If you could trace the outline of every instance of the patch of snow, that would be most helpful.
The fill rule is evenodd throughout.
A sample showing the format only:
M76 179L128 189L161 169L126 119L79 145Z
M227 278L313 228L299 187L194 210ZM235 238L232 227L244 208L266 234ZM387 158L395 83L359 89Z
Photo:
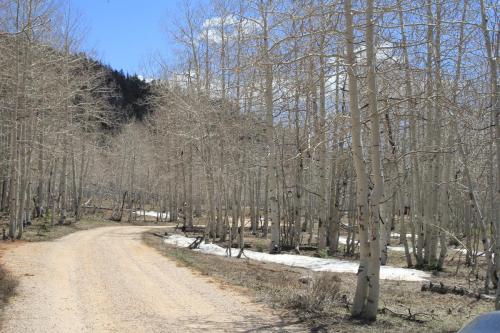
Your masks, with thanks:
M400 238L400 233L395 232L391 232L391 238ZM412 235L411 233L407 233L406 235L407 239L411 239ZM415 238L418 238L418 235L415 235Z
M169 218L169 212L163 213L162 213L155 211L146 211L138 210L140 211L135 211L135 215L136 214L139 216L143 216L145 215L151 217L155 217L155 218L161 215L161 218Z
M390 251L399 252L405 252L405 250L404 246L400 245L401 246L388 246L388 250ZM448 250L459 252L465 254L467 253L467 249L463 248L449 248ZM347 244L347 238L344 236L339 236L339 243L343 244ZM412 249L410 240L408 240L408 244L410 253L412 252ZM399 233L391 233L391 237L399 237ZM408 234L409 239L411 236L411 234ZM438 250L439 252L439 247Z
M388 250L391 251L400 252L404 252L405 250L403 246L388 246ZM339 243L343 244L347 244L347 238L344 236L339 236Z
M248 258L253 260L281 264L293 267L299 267L309 269L313 271L321 271L353 273L357 273L359 264L357 261L351 261L336 259L328 259L311 257L298 255L284 254L271 254L245 250L244 253ZM430 277L428 273L413 269L392 267L388 266L381 266L380 279L410 281L425 281ZM201 243L199 249L194 250L203 253L221 256L228 256L226 249L214 244L207 244ZM164 239L165 243L181 247L187 247L196 239L187 237L180 235L172 235ZM234 249L231 256L236 256L240 250Z

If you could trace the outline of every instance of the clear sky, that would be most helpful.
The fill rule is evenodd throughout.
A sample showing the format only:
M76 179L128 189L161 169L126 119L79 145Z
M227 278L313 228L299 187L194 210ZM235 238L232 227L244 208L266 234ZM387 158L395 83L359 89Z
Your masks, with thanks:
M76 12L82 16L82 21L85 28L85 37L83 47L85 51L91 50L99 59L117 69L121 69L131 74L148 75L142 71L144 67L152 57L156 57L160 54L168 62L173 61L173 42L169 32L173 30L176 19L180 14L179 5L183 2L176 0L70 0L72 12Z

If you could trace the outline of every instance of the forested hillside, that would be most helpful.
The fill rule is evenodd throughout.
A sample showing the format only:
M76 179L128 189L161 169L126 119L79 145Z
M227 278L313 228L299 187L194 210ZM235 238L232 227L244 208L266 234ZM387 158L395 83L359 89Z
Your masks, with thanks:
M152 111L148 104L152 94L151 84L141 79L136 75L131 76L120 71L111 68L98 63L98 67L105 72L105 79L104 86L108 93L108 102L110 107L111 121L106 125L119 129L126 123L132 120L144 121L145 119Z
M30 224L32 217L40 217L67 192L54 192L54 187L67 186L66 178L70 169L77 180L73 178L73 185L81 195L84 187L84 173L89 167L84 157L92 150L101 150L113 136L120 132L126 123L143 120L150 112L147 102L151 95L151 85L135 76L131 76L92 59L83 53L71 49L70 36L55 36L64 40L47 43L44 39L36 36L26 36L24 31L19 37L7 33L0 35L0 48L2 52L2 101L3 105L1 138L3 155L17 158L2 159L0 207L2 212L8 212L12 204L19 205L18 219ZM12 201L17 194L10 188L16 184L10 181L17 178L20 201ZM22 235L22 223L15 223L19 239ZM38 171L37 180L31 178L34 169ZM65 218L65 209L61 209L61 223ZM12 122L19 123L15 132L11 126ZM15 233L14 223L11 219L11 233ZM79 158L77 162L74 149L78 149ZM58 176L58 167L65 177ZM72 147L74 143L78 141L78 148ZM12 220L16 215L10 214ZM81 199L72 198L75 202ZM50 218L56 219L53 213Z
M499 6L496 0L337 1L321 0L287 0L211 1L206 7L186 6L175 36L180 55L168 69L162 67L156 80L148 82L92 60L78 50L70 16L64 18L64 10L41 0L0 1L0 210L5 220L6 239L22 239L24 228L37 219L52 225L78 222L85 214L102 213L108 219L119 222L146 221L146 211L153 211L158 222L172 222L200 239L231 249L234 245L242 258L247 241L253 246L262 240L264 252L346 259L358 265L355 290L344 298L352 317L375 321L380 309L381 267L412 268L444 276L472 289L475 296L497 297L492 309L500 309L500 83L498 79L500 40Z
M101 81L91 90L91 97L96 100L103 100L102 108L104 114L101 124L103 130L111 130L111 134L116 134L125 124L135 121L143 122L152 111L148 101L152 98L152 82L147 82L136 75L129 75L120 70L113 69L112 67L94 59L84 53L78 53L70 56L75 63L77 63L73 73L78 79L78 75L82 75L86 71L100 77ZM77 106L79 100L75 98L73 104ZM82 89L87 89L87 87L82 87Z

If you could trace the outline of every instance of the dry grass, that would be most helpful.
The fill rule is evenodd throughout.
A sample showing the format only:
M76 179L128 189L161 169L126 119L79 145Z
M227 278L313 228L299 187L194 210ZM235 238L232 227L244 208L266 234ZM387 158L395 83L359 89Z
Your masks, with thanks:
M2 327L3 311L4 307L8 302L11 297L15 295L16 288L18 284L18 280L15 279L9 272L5 270L3 266L0 263L0 328Z
M145 232L142 239L149 245L154 247L163 254L203 274L216 279L224 285L243 287L242 292L249 293L259 301L263 301L275 308L291 311L294 316L302 319L310 326L312 331L323 332L455 332L466 322L479 313L493 310L494 306L492 302L455 295L443 295L420 291L421 283L381 280L380 313L376 322L368 323L351 319L349 313L349 304L353 297L357 277L353 274L326 274L312 272L302 269L267 263L208 255L185 249L167 245L159 238ZM457 277L447 276L448 272L442 272L435 280L463 285L464 280ZM305 276L310 276L309 283L302 283L298 280Z
M8 272L0 265L0 304L6 303L10 297L11 297L15 294L15 290L18 284L18 281ZM0 309L2 306L0 305Z
M103 226L108 226L119 225L118 223L110 221L85 218L77 222L73 222L62 225L57 224L53 226L51 226L40 219L35 220L32 225L25 229L23 235L22 239L26 241L50 241L78 231L91 229Z
M340 304L346 305L346 302L341 295L341 280L340 275L334 273L325 272L316 274L311 277L303 277L302 280L303 287L299 287L295 285L289 286L285 286L280 293L276 294L276 298L283 307L310 314L327 314L331 312L331 308Z

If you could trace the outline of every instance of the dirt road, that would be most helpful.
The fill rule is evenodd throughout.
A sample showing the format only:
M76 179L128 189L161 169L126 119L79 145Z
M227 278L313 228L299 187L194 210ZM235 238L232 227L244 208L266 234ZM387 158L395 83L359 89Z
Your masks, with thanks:
M268 309L251 302L249 298L221 287L212 281L176 264L141 242L141 233L152 227L106 227L78 232L52 242L26 243L8 248L4 253L2 260L10 271L20 278L18 293L11 301L5 311L2 332L188 332L192 331L221 332L302 332L301 326L283 320Z

